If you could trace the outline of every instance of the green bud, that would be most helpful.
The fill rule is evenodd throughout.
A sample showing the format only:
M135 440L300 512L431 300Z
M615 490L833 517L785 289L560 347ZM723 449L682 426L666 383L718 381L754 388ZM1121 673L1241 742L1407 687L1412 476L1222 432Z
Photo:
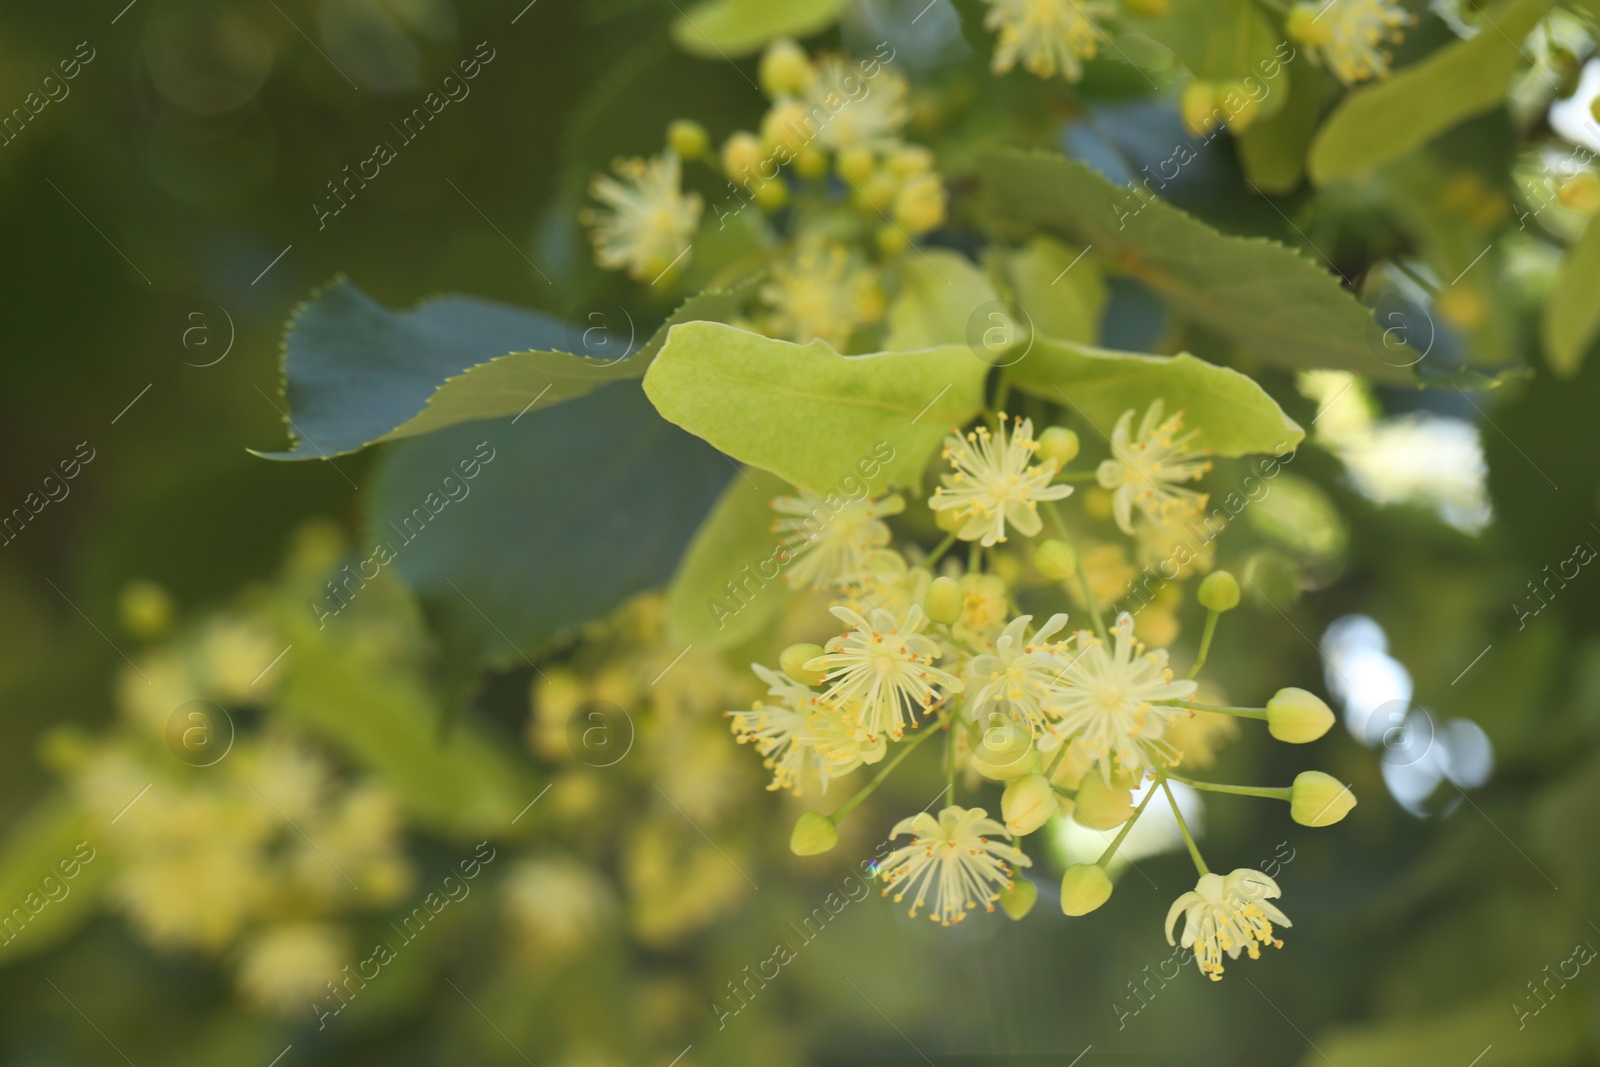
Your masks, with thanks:
M769 97L796 96L803 94L815 80L815 71L805 51L793 40L786 38L777 38L769 44L760 62L758 76L761 86Z
M1038 769L1038 757L1030 732L1012 723L1006 723L984 730L981 740L971 757L971 766L985 777L997 781L1008 781L1035 773Z
M709 133L700 123L686 119L679 119L670 124L667 131L667 143L682 158L686 160L696 159L705 154L709 147Z
M935 522L939 529L946 533L957 533L966 523L966 517L961 508L951 507L938 510L934 512Z
M958 581L948 576L942 576L935 579L930 586L924 602L925 612L931 621L948 625L954 624L961 616L965 600L965 595Z
M1064 427L1050 426L1044 430L1038 439L1039 448L1036 455L1043 459L1056 461L1059 467L1064 467L1078 455L1080 450L1080 440L1075 432Z
M1068 867L1063 876L1061 888L1061 904L1064 914L1071 916L1081 916L1096 910L1106 902L1112 893L1113 885L1106 873L1098 864L1077 864Z
M1241 591L1237 579L1227 570L1218 570L1204 578L1199 587L1197 597L1202 606L1210 611L1227 612L1237 607L1241 598Z
M999 898L1000 906L1013 921L1020 921L1029 913L1037 900L1038 892L1037 887L1031 881L1019 875L1014 878L1011 888L1001 891Z
M1006 829L1018 836L1028 835L1038 829L1056 813L1055 793L1049 781L1041 774L1030 774L1010 781L1002 795L1002 813Z
M809 662L823 655L825 651L821 646L810 643L800 643L787 647L780 657L780 666L791 678L804 684L813 686L822 684L825 679L825 672L816 670L808 670L805 665Z
M1324 736L1335 722L1335 716L1326 703L1308 691L1293 687L1286 687L1278 691L1268 702L1266 708L1269 733L1276 739L1291 744L1309 743Z
M1035 567L1043 577L1053 581L1064 581L1072 577L1077 571L1077 557L1075 551L1067 542L1057 539L1047 539L1036 546L1033 556L1033 562Z
M792 852L799 856L810 856L828 852L837 845L839 838L836 826L832 819L817 812L805 812L798 819L791 834L790 847Z
M1098 773L1092 771L1083 780L1076 795L1073 818L1081 824L1095 830L1108 831L1121 825L1131 817L1133 809L1131 790L1106 785Z
M1299 824L1312 827L1328 826L1341 821L1357 803L1352 791L1337 779L1320 771L1305 771L1296 777L1291 790L1291 817Z
M175 607L171 597L163 587L150 580L139 579L130 582L122 588L119 599L120 620L124 629L140 639L155 640L164 635L172 623Z

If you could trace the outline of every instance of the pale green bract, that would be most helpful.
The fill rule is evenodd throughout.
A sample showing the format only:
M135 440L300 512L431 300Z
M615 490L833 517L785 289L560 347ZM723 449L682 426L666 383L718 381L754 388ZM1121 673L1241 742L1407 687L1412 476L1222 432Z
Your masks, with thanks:
M846 358L821 341L799 346L717 323L697 322L675 325L644 379L645 392L663 417L742 462L763 468L802 488L824 495L835 491L845 478L866 480L876 494L888 486L915 484L932 453L952 427L969 421L982 406L982 386L989 367L963 344Z
M1153 400L1163 400L1168 411L1184 411L1184 427L1203 431L1200 442L1217 456L1238 456L1253 453L1280 454L1302 442L1305 433L1253 379L1235 370L1211 364L1184 352L1171 358L1113 351L1040 336L1035 338L1028 354L1009 369L1017 387L1044 397L1082 415L1103 434L1108 434L1124 410L1144 411Z
M1595 298L1600 289L1600 221L1592 220L1569 251L1556 286L1546 307L1542 325L1545 350L1552 370L1564 377L1576 376L1588 349L1600 332L1600 301Z
M783 36L806 37L825 29L836 20L842 0L709 0L682 13L672 26L672 38L682 49L692 54L720 59L754 52L774 38Z
M1456 42L1383 80L1351 92L1322 125L1312 145L1308 163L1310 175L1317 184L1352 178L1407 155L1463 120L1496 107L1508 92L1514 75L1527 62L1520 43L1550 10L1552 0L1510 0L1485 17L1487 26L1470 40Z
M704 648L728 647L757 636L785 605L786 592L776 590L751 597L748 603L734 602L738 608L730 615L710 610L711 601L726 597L725 583L739 580L746 564L754 569L775 556L781 539L773 530L772 498L790 491L784 480L757 468L746 468L743 477L733 477L690 544L668 589L666 609L667 624L675 639Z

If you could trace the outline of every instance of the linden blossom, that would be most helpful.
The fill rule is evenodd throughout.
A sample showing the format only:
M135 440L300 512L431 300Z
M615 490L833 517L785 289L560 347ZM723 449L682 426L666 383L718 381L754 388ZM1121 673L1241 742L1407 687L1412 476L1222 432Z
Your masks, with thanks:
M475 48L474 59L459 60L460 80L453 74L445 76L441 84L443 96L436 90L429 91L418 106L400 120L402 125L390 124L402 138L402 145L411 143L451 102L462 102L470 95L471 89L466 83L481 73L482 66L492 62L497 53L485 41ZM332 178L326 184L337 206L326 210L320 202L312 205L321 229L325 228L327 220L341 213L354 199L357 192L379 176L382 168L397 158L398 152L388 141L377 143L371 155L357 163L354 174L348 164L342 168L343 178L336 183ZM369 174L366 168L369 163L372 167ZM341 187L348 198L340 193Z

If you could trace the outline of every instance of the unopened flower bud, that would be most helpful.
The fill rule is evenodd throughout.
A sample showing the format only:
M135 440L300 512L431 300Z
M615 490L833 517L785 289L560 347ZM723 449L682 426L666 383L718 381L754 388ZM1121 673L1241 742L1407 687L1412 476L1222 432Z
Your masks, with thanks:
M732 181L748 184L759 179L758 169L763 160L763 153L759 139L752 133L741 131L730 136L721 149L721 161L724 172Z
M789 158L805 144L807 133L807 115L805 110L798 102L773 105L761 122L761 136L764 149L771 153L781 147L789 151L778 155L779 159Z
M939 529L947 533L956 533L966 525L967 517L963 509L951 507L935 511L935 522Z
M1038 829L1056 813L1055 794L1050 782L1042 774L1031 774L1010 781L1002 795L1002 813L1006 828L1012 833L1019 836L1027 835Z
M984 730L981 740L971 757L971 766L984 777L998 781L1008 781L1035 773L1038 768L1038 760L1031 733L1013 723L1004 723Z
M1050 426L1045 429L1037 439L1039 447L1036 454L1040 459L1056 461L1059 467L1064 467L1078 455L1080 450L1080 439L1074 431L1061 426Z
M1074 819L1084 826L1101 831L1111 830L1123 824L1132 815L1133 809L1131 790L1107 785L1097 773L1091 773L1084 778L1075 797Z
M1200 604L1210 611L1222 613L1232 610L1240 604L1241 592L1237 579L1227 570L1218 570L1207 576L1200 584L1197 595Z
M1180 100L1180 113L1186 130L1194 137L1203 134L1216 125L1217 87L1211 83L1195 80L1185 87Z
M808 179L817 179L826 175L828 166L828 158L825 153L810 145L806 145L797 152L794 163L794 168L799 175Z
M792 853L801 856L817 855L830 851L837 845L839 838L838 831L832 819L818 812L805 812L797 819L791 835L790 846Z
M966 597L958 581L948 576L939 576L930 585L924 603L924 610L931 621L948 625L954 624L960 617Z
M1071 916L1081 916L1097 910L1109 899L1113 889L1112 883L1103 868L1096 864L1077 864L1068 867L1063 876L1061 888L1061 904L1064 914Z
M1067 542L1057 539L1047 539L1036 546L1033 555L1034 566L1042 576L1052 581L1064 581L1070 578L1076 573L1078 564L1076 552Z
M785 206L789 200L788 186L781 180L769 180L754 188L754 196L757 203L765 209L775 211Z
M1335 717L1328 705L1315 695L1301 688L1287 687L1278 691L1266 704L1269 734L1276 739L1291 744L1309 743L1322 737L1333 725Z
M1285 24L1285 32L1290 39L1300 43L1312 46L1324 46L1332 41L1332 26L1319 21L1322 6L1321 2L1309 3L1304 2L1296 4L1287 17Z
M130 582L122 588L119 599L119 613L122 627L136 637L145 640L155 640L164 635L172 623L175 610L173 600L164 588L153 581L139 579Z
M844 150L838 157L837 165L839 174L848 182L857 184L867 181L873 174L876 167L876 159L871 150L858 147Z
M806 669L806 663L823 655L825 651L821 646L811 643L802 643L789 646L780 656L780 666L792 679L807 685L819 685L823 683L826 676L824 671Z
M1296 777L1291 790L1291 817L1299 824L1312 827L1328 826L1341 821L1357 803L1352 791L1334 777L1319 771L1305 771Z
M670 124L667 131L667 143L682 158L686 160L697 159L709 149L709 135L705 128L697 122L686 119L679 119Z
M893 176L883 171L875 171L865 181L856 185L856 200L863 205L877 212L887 211L894 202L899 186Z
M911 244L904 232L890 225L886 225L879 228L875 233L875 240L880 252L887 257L891 257L904 251Z
M1038 891L1034 883L1019 874L1015 878L1010 888L1002 891L999 896L1000 906L1013 921L1020 921L1030 912L1037 899Z
M815 70L804 50L793 39L779 38L769 44L760 62L758 78L763 89L769 97L796 96L803 94L811 85L815 77Z

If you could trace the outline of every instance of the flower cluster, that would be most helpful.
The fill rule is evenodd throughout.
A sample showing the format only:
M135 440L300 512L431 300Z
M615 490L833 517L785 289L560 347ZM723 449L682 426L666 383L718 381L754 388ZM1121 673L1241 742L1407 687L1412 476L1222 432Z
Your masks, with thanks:
M771 104L754 131L732 131L714 151L709 131L690 119L672 123L663 155L617 162L616 177L596 176L590 192L599 205L583 212L600 265L654 285L681 272L693 262L703 214L707 238L736 227L751 253L734 264L707 263L707 270L766 268L766 278L756 291L750 320L769 336L804 343L818 338L845 350L856 333L883 320L895 261L916 239L944 224L947 207L945 186L929 150L901 139L910 114L908 82L891 68L896 54L886 45L862 62L832 52L809 57L795 42L781 38L770 43L760 62L760 84ZM703 195L685 191L684 163L699 163Z
M1321 3L1307 2L1297 4L1288 17L1286 30L1291 38L1316 49L1336 77L1345 84L1389 76L1389 57L1385 46L1402 40L1403 28L1415 23L1415 17L1395 0L1325 0Z
M902 818L891 831L894 848L877 866L885 894L946 926L998 904L1016 919L1027 913L1038 891L1020 872L1035 865L1022 840L1059 816L1114 837L1098 863L1073 865L1063 872L1062 905L1068 915L1086 914L1110 898L1110 861L1154 797L1166 796L1201 877L1196 889L1178 900L1167 926L1187 915L1183 938L1208 976L1220 976L1223 957L1258 953L1288 921L1269 901L1278 886L1257 872L1209 873L1169 786L1279 798L1305 826L1335 823L1355 804L1347 788L1321 772L1307 772L1283 789L1224 785L1179 776L1179 769L1210 767L1238 717L1260 719L1277 740L1299 744L1320 738L1333 721L1325 704L1306 690L1282 689L1263 709L1200 703L1200 674L1220 615L1240 604L1239 584L1225 571L1211 572L1197 591L1208 621L1186 677L1178 677L1167 647L1151 647L1136 633L1134 613L1122 609L1107 621L1100 608L1118 597L1096 590L1090 557L1079 557L1061 502L1083 481L1103 497L1098 522L1125 535L1193 518L1208 498L1190 485L1211 470L1198 432L1155 397L1141 413L1128 409L1116 422L1106 459L1085 470L1068 469L1081 451L1076 433L998 414L948 437L942 456L948 467L922 514L947 536L930 551L895 531L900 522L917 529L902 496L867 498L833 509L809 492L773 500L791 588L830 597L829 612L845 629L821 645L802 642L786 648L777 667L752 665L767 693L750 707L726 712L739 741L754 747L771 773L769 788L804 795L812 782L825 787L866 764L883 764L871 780L827 815L808 810L796 824L790 847L799 855L817 854L837 846L839 823L930 737L944 738L942 808ZM1065 610L1043 615L1017 606L1066 598L1072 589L1089 624L1071 629ZM988 781L1000 790L998 819L991 803L957 803L957 787L980 792ZM968 545L965 565L947 555L959 541ZM1174 620L1163 626L1168 645L1179 630ZM1057 536L1042 537L1047 518Z

